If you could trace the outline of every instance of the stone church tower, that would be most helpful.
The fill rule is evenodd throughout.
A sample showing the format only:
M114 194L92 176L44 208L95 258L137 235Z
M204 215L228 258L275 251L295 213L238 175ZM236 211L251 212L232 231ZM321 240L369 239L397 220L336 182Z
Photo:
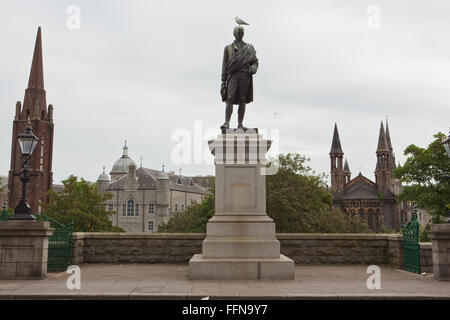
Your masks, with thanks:
M393 153L388 126L388 124L386 121L386 133L383 126L383 122L381 122L379 137L378 142L378 146L376 152L377 158L377 162L375 171L376 183L378 185L380 193L386 190L393 191L393 170L395 167L395 159Z
M380 127L378 145L376 150L377 160L375 172L376 182L371 181L360 173L355 178L351 179L351 172L346 158L343 169L342 167L342 161L344 154L342 150L336 123L335 125L331 149L330 153L331 165L331 191L333 195L333 205L340 208L343 212L359 216L373 231L379 231L383 225L389 229L399 230L400 226L401 206L397 204L397 196L401 190L401 182L393 177L393 171L395 168L395 158L392 147L388 124L386 119L386 132L382 121Z
M335 123L334 131L331 149L329 154L331 162L331 191L334 192L342 189L344 185L344 178L349 174L344 173L343 164L343 156L344 154L342 150L337 127L337 124Z
M22 183L19 177L14 175L21 172L22 168L22 160L21 153L17 138L17 134L23 133L27 125L27 121L30 121L33 132L40 141L36 147L29 164L29 171L37 176L32 176L27 186L27 200L32 210L33 215L39 213L41 209L38 202L48 202L47 191L51 189L53 180L52 171L53 135L54 130L53 115L53 105L46 105L46 93L44 85L41 33L41 29L39 26L36 39L29 80L22 105L19 100L16 104L15 116L13 124L11 158L11 167L9 173L8 187L9 189L9 206L14 209L20 200L22 192Z

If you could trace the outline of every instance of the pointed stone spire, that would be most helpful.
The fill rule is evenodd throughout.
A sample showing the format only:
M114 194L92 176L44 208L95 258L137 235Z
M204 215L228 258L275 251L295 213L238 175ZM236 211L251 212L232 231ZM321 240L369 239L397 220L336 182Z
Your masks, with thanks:
M46 93L44 87L43 62L42 53L41 27L38 27L31 67L30 72L28 85L26 89L21 112L18 120L25 120L28 116L33 117L33 120L41 120L48 121L46 102Z
M391 142L389 128L388 123L388 119L386 116L386 134L387 146L391 152L392 151L393 151L392 145Z
M330 153L334 153L343 154L343 152L341 146L339 135L337 127L337 125L335 122L333 137L332 144L331 148Z
M38 30L35 45L33 57L28 84L28 88L44 89L43 63L42 56L42 50L41 31L41 27L38 27Z
M378 143L377 152L381 151L385 151L388 150L387 141L385 132L382 120L381 123L379 137Z
M342 172L346 173L350 173L350 171L347 159L345 159L344 167L344 171Z

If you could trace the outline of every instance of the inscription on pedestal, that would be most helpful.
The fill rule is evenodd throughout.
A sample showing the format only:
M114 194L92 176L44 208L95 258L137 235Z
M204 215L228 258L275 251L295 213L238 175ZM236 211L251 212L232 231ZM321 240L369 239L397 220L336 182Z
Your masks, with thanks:
M225 166L225 209L234 212L244 212L256 208L256 192L255 188L256 184L256 171L254 166Z

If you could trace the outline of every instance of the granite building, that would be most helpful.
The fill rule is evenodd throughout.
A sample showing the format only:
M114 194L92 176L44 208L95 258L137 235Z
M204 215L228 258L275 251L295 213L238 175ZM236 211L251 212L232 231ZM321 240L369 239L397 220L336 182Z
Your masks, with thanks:
M401 191L401 185L399 180L393 177L393 171L396 166L390 135L387 119L385 131L382 121L381 123L376 154L377 159L375 171L375 182L365 177L360 173L352 179L347 159L343 162L344 156L336 123L335 125L331 149L329 154L331 162L331 191L333 195L333 205L341 208L344 213L355 215L359 215L368 225L374 231L379 231L383 225L389 229L399 230L401 225L401 220L402 212L401 208L402 204L397 204L397 196Z
M128 155L128 148L125 144L122 156L115 162L110 172L111 180L104 170L99 176L97 182L99 193L109 192L114 196L106 202L107 210L115 213L109 217L114 226L118 226L128 232L157 232L160 224L168 221L172 214L185 211L188 206L195 202L200 203L210 193L195 183L192 178L168 173L162 171L141 167L137 168L135 163Z

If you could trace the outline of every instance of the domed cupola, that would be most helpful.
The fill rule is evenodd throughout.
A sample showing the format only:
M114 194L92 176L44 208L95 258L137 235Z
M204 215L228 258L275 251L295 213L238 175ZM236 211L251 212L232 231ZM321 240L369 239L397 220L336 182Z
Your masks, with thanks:
M99 176L97 180L98 181L105 181L109 182L110 180L109 181L109 177L105 172L105 166L103 166L103 171Z
M110 182L108 175L105 172L105 168L103 165L103 171L99 176L97 180L97 187L100 194L101 192L101 194L105 192L107 187L109 186Z
M135 162L128 156L128 148L125 140L125 144L123 148L123 154L114 164L110 173L111 177L111 180L114 181L127 174L128 174L130 165L133 164L136 166Z

